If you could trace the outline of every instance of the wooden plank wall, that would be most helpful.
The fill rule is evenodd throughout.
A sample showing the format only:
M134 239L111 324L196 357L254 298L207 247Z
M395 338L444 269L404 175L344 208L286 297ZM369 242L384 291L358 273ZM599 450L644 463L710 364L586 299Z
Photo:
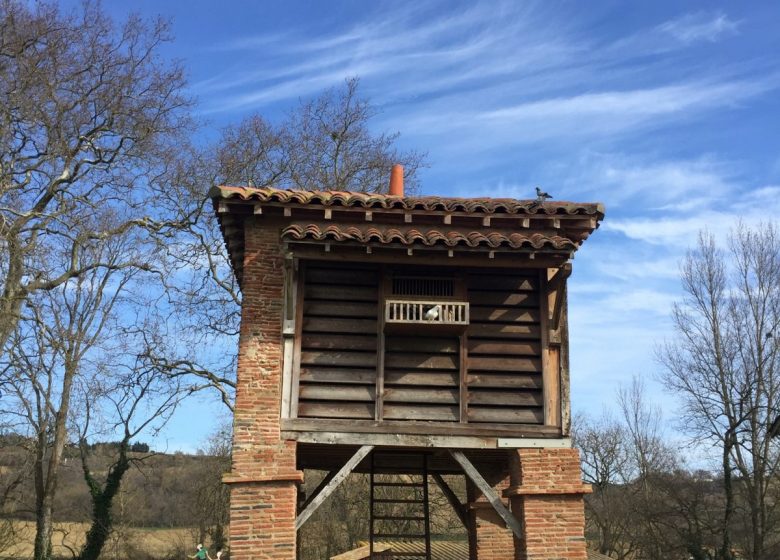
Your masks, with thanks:
M469 422L485 422L506 424L517 423L543 424L544 418L541 348L541 321L539 301L539 277L534 271L524 274L492 270L483 272L469 272L467 279L471 321L467 331L468 347L467 369L468 397L467 417Z
M391 420L422 420L459 421L459 372L460 352L458 336L440 337L425 336L424 327L420 327L419 336L405 336L387 335L385 344L384 419Z
M411 420L505 424L543 424L545 419L542 354L543 307L540 303L540 279L537 271L481 270L471 269L464 272L470 309L470 324L464 336L426 333L423 326L413 334L386 334L384 340L384 360L378 360L378 335L380 268L376 266L341 262L309 262L301 269L304 278L299 381L297 416L303 418ZM381 418L376 418L377 365L384 363L384 370ZM461 375L465 377L466 387L460 388Z
M374 419L377 353L377 333L379 269L375 266L338 262L334 263L310 262L304 268L304 300L301 336L300 371L297 416L302 417L365 419Z

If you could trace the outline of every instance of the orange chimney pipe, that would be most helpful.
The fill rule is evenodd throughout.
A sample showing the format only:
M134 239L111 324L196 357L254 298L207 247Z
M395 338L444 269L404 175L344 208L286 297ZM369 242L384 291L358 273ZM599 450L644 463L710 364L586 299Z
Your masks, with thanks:
M404 196L404 189L403 166L399 164L394 164L392 167L390 179L389 194L395 196Z

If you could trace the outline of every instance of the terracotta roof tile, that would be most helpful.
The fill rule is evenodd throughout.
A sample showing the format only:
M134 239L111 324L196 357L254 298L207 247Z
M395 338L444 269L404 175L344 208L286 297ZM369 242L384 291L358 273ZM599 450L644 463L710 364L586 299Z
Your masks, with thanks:
M209 194L211 198L219 199L288 204L312 204L330 207L356 207L368 209L396 209L430 211L460 212L486 214L504 213L511 214L547 214L586 215L603 217L604 207L599 203L581 203L562 201L551 201L540 203L535 200L523 200L503 198L464 198L431 196L409 197L400 197L383 194L333 191L312 191L288 190L265 187L260 188L229 186L219 186L212 189Z
M547 236L541 233L526 234L517 232L506 233L495 231L484 233L477 231L469 231L465 233L458 231L443 231L439 229L414 227L404 228L379 228L372 226L342 226L338 224L327 224L307 223L289 225L283 228L281 234L283 238L294 240L309 239L319 241L351 241L363 243L397 243L405 245L421 244L426 246L443 245L450 247L460 246L493 248L574 250L578 247L572 240L558 235Z

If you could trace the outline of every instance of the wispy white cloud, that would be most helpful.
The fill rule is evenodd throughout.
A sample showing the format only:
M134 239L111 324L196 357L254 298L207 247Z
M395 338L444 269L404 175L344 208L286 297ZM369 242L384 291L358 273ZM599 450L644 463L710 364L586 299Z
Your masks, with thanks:
M486 150L496 145L516 145L554 139L565 142L577 141L586 136L602 137L634 130L660 126L671 121L691 118L703 112L717 108L735 106L776 87L776 78L772 76L764 79L746 80L722 80L686 82L650 88L618 90L551 97L533 100L525 100L496 107L476 109L466 101L462 104L450 98L444 100L445 106L437 102L422 105L404 119L405 130L415 134L432 136L459 132L466 138L479 139L472 143ZM449 142L450 149L458 146L457 142ZM488 95L482 103L490 103Z
M700 12L686 14L680 17L660 25L657 29L685 45L701 41L714 42L726 36L735 35L738 31L739 23L730 19L723 13L710 14Z

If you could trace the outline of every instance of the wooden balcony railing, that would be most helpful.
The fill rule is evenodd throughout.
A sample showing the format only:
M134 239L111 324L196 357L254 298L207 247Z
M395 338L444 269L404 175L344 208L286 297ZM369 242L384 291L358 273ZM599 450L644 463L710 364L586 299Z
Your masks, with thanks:
M442 301L432 300L427 301L393 300L386 300L385 305L385 325L396 324L437 325L467 326L469 322L469 302Z

